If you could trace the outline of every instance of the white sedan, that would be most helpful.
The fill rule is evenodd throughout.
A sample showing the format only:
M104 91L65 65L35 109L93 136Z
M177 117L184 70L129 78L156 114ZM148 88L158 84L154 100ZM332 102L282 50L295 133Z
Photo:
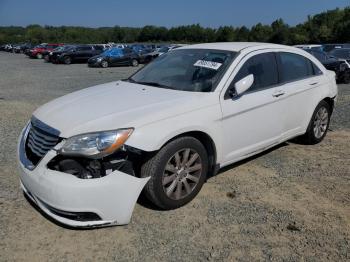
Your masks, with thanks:
M208 177L223 167L258 153L297 136L307 144L317 144L325 137L337 95L337 89L334 73L326 70L318 60L301 49L279 45L255 43L212 43L182 47L161 56L127 79L100 85L69 94L48 103L36 110L20 136L18 147L21 186L29 198L49 216L66 225L80 227L129 224L133 209L141 191L158 207L164 209L173 209L183 206L195 197Z

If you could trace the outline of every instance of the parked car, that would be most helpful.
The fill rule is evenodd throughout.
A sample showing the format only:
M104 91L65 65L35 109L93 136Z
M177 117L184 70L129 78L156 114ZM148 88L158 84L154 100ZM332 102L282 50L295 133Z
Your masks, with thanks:
M12 53L20 53L21 47L20 49L21 45L22 44L14 44L12 47L12 51L11 49Z
M337 58L347 60L349 63L350 61L350 48L343 48L339 49L333 49L333 50L329 52L329 55Z
M15 46L14 45L13 52L16 53L24 53L26 49L29 49L35 47L30 43L21 43L23 44L19 44Z
M51 43L47 44L43 44L36 46L32 49L31 49L26 53L29 57L33 58L42 59L43 57L43 53L46 51L51 51L60 46L63 46L63 44Z
M13 45L11 44L6 44L4 48L4 51L9 52L11 52L13 47Z
M127 224L130 220L133 208L141 191L160 209L176 209L189 202L197 195L208 176L212 176L221 168L256 154L299 135L306 144L320 143L326 135L337 94L337 88L334 72L328 71L315 57L300 49L281 45L250 43L212 43L189 46L177 49L158 58L127 79L100 85L73 93L54 100L37 109L21 134L18 147L21 185L24 191L42 211L52 218L70 226L85 227Z
M64 46L60 46L51 51L45 51L43 52L43 56L46 62L50 62L57 63L57 57L63 53L66 52L71 49L74 48L74 45L62 45Z
M313 50L305 50L314 56L324 65L326 69L333 71L337 74L336 75L337 82L342 83L349 84L350 82L350 65L348 61L344 59L340 59L333 56L331 56L324 52Z
M327 53L335 49L348 48L350 48L350 44L324 44L323 47L323 51L327 52Z
M172 45L170 46L164 46L158 50L158 56L162 55L172 50L181 47L177 45Z
M27 50L29 50L33 48L34 48L35 45L31 43L24 43L21 47L20 53L24 53L25 54Z
M134 44L128 47L131 49L136 53L139 53L144 50L147 49L145 45L141 44Z
M67 50L59 55L57 55L57 59L58 63L71 64L71 63L80 62L87 62L89 58L90 58L97 55L102 53L103 51L103 46L95 45L77 45L79 46L74 46L74 47Z
M155 50L149 49L144 49L138 53L139 58L139 62L142 63L148 63L150 62L159 56L159 52Z
M128 48L114 48L107 50L101 54L93 57L88 60L88 66L91 67L101 67L106 68L112 66L120 66L125 65L138 66L139 62L139 55L135 53L132 49Z
M306 50L310 50L323 51L323 46L318 44L313 44L311 45L295 45L294 47L300 48Z

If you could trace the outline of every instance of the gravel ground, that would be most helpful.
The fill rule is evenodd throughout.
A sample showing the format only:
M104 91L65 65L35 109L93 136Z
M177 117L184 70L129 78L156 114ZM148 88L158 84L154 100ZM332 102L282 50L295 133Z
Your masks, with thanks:
M217 176L210 178L194 201L182 208L172 211L155 211L140 202L136 205L131 223L127 226L114 227L90 230L73 230L60 227L44 217L28 203L20 190L16 164L16 141L21 129L38 106L54 98L85 87L127 77L137 69L128 67L105 69L89 68L85 65L51 65L39 60L28 59L22 55L0 53L0 261L96 261L100 260L117 261L265 261L350 261L350 85L339 85L339 100L328 135L320 145L305 146L290 142L286 143L255 157L224 169Z

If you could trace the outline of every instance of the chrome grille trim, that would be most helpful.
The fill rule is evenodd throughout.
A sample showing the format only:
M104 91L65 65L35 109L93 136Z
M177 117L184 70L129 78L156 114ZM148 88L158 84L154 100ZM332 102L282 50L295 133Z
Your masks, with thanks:
M34 117L33 116L31 120L27 125L23 132L20 140L19 149L19 154L21 163L28 169L32 170L38 165L42 158L46 155L48 151L55 147L60 141L61 139L59 136L60 132L56 129L52 128Z
M46 134L40 129L32 125L29 131L27 139L27 145L28 147L33 153L39 157L41 157L45 156L47 152L51 149L58 143L59 137L54 135L49 135L47 132Z
M35 129L37 128L34 128L30 131L34 131L30 133L32 134L30 135L34 136L34 139L44 141L51 142L49 141L55 142L57 139L56 135L55 137L54 137L46 135L42 133L40 133Z
M50 135L59 137L58 136L60 135L60 131L57 131L59 130L53 128L42 122L34 116L32 116L31 120L31 124L39 129L44 131Z

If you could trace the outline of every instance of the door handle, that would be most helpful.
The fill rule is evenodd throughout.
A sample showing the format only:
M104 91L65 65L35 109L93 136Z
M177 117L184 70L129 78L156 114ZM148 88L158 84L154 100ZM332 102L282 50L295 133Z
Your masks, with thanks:
M276 97L276 98L281 96L285 94L285 92L281 90L275 92L271 95L274 97Z
M313 86L318 84L318 82L314 82L309 84L311 86Z

